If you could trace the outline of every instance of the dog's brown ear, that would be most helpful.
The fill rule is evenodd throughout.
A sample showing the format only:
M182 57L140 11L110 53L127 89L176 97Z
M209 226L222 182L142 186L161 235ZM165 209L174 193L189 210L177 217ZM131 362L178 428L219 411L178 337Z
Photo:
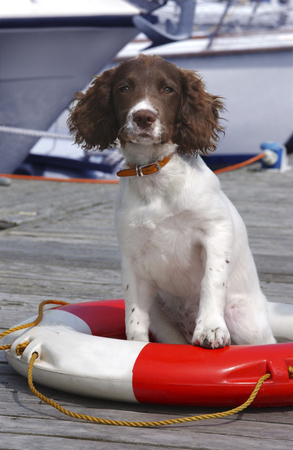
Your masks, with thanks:
M175 135L173 139L174 143L178 144L178 152L182 154L193 155L199 150L205 154L216 149L216 144L219 137L219 133L224 132L224 128L219 124L220 118L219 113L223 108L223 103L221 98L210 94L206 92L204 83L192 70L181 70L181 80L183 93L181 106L177 120Z
M96 77L88 90L84 93L78 92L75 97L78 101L71 111L67 122L71 133L75 136L75 143L81 145L83 149L88 150L95 148L102 150L115 146L115 140L117 139L119 130L112 103L111 94L111 89L116 71L116 68L105 71L102 75Z

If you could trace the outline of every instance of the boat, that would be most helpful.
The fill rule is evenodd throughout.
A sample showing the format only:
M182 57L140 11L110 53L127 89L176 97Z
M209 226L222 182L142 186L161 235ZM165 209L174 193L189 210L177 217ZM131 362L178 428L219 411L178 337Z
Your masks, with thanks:
M133 39L128 41L107 64L106 68L137 55L142 52L161 55L178 66L198 71L202 76L210 92L224 97L226 109L223 115L226 131L219 143L217 151L205 159L208 165L215 168L238 163L258 154L261 143L273 141L282 144L288 142L292 133L293 106L291 100L293 92L292 77L293 21L292 0L246 1L197 0L193 17L195 2L190 0L177 0L173 2L158 1L160 8L149 14L133 15L132 20L140 33ZM59 140L57 134L55 139L41 138L32 149L24 164L18 168L17 173L24 174L63 177L114 178L119 161L119 153L116 149L114 160L109 153L85 153L70 141ZM50 127L50 132L59 131L64 135L69 132L66 126L68 110L60 115L58 120ZM138 0L132 2L137 7L141 7L142 1ZM6 142L11 142L12 135L6 134ZM85 86L80 86L71 91L71 98L74 90L80 90ZM23 136L19 137L13 136L13 139L30 139ZM186 5L186 10L182 9L182 5ZM153 2L147 2L150 6Z
M74 2L66 0L10 0L1 5L0 25L1 37L1 76L0 80L1 110L1 150L0 173L12 173L20 165L39 138L39 134L28 131L46 131L71 102L75 91L83 89L100 70L131 40L139 33L133 23L133 18L144 11L145 13L162 5L160 0L133 2L114 0L110 2L86 0Z

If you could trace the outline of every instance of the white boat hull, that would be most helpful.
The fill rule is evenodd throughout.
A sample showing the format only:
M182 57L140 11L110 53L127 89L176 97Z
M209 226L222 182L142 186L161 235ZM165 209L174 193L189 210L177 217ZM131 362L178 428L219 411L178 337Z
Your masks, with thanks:
M1 124L6 126L39 130L47 130L60 114L72 101L74 92L80 90L116 55L119 50L135 37L137 30L133 27L52 27L50 28L33 28L3 29L1 35ZM38 138L12 134L1 133L1 155L0 173L12 173L24 159Z

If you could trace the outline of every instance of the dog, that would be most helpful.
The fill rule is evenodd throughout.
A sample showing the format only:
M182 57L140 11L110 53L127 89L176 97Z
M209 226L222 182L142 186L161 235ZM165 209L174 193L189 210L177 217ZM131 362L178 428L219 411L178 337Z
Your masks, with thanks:
M120 143L125 162L120 171L120 187L115 209L115 225L122 256L122 275L125 298L126 328L127 339L148 342L150 330L158 342L177 344L190 344L212 349L223 348L231 343L244 345L276 343L269 321L267 300L261 290L255 264L249 247L246 229L240 215L221 189L217 176L206 166L200 155L215 150L219 136L224 130L220 123L220 114L223 107L222 99L207 92L200 76L191 70L184 70L157 56L141 55L97 76L87 92L77 94L77 102L71 112L68 123L76 142L86 150L111 148Z

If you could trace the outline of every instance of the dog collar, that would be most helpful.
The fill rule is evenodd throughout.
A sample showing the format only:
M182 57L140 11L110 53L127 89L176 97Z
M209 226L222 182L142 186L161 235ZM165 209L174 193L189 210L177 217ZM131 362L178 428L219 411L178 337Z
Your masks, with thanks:
M122 177L127 177L134 176L141 177L146 175L150 175L157 172L161 170L161 168L167 164L173 156L171 155L165 157L161 160L155 161L154 163L142 166L136 166L130 163L127 164L131 167L130 168L121 170L117 172L117 176Z

